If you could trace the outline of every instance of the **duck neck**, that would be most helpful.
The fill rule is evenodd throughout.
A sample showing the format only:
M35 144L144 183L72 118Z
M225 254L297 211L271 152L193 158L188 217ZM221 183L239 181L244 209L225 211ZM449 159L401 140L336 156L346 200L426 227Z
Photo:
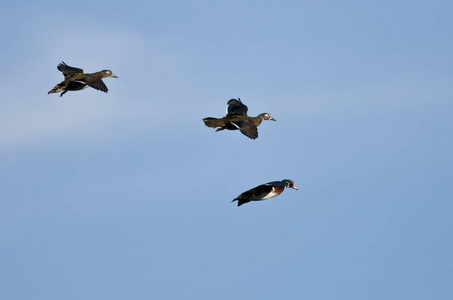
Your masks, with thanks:
M265 119L261 116L263 115L259 115L256 117L252 117L252 122L257 126L261 124L261 122Z

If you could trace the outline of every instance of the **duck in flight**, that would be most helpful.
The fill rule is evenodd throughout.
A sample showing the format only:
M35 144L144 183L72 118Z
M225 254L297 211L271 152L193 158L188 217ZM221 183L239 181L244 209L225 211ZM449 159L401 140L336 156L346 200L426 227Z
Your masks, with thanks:
M48 92L48 94L61 92L60 97L64 95L68 91L75 91L84 89L89 86L96 89L107 93L108 89L102 80L102 78L112 77L119 78L109 70L105 70L93 73L83 73L82 69L69 66L63 62L57 66L57 70L61 71L64 77L64 81L56 85L53 89Z
M227 106L226 112L227 112L226 116L222 118L218 118L208 117L203 119L206 126L215 128L218 127L216 131L220 131L225 129L232 130L239 130L243 134L248 137L252 139L258 138L258 127L263 120L270 120L277 121L268 113L263 113L255 117L251 117L247 115L248 109L246 105L241 102L240 98L236 99L232 99L228 101Z
M283 192L285 188L292 188L298 190L293 181L288 179L285 179L281 181L275 181L260 185L241 194L231 202L238 201L238 206L247 203L251 201L256 201L268 199L279 195Z

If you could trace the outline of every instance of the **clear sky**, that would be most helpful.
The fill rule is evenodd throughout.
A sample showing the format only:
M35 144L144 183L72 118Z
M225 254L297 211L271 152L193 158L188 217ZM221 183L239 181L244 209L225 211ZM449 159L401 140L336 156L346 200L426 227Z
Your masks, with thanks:
M189 299L453 299L453 202L453 84L453 1L83 1L76 1L3 1L0 5L1 59L0 94L0 300ZM216 131L203 125L202 117L223 117L228 99L240 97L252 115L269 112L278 120L261 123L258 140L251 140L236 131ZM105 78L108 94L89 88L62 96L46 93L63 78L56 68L61 61L90 73L108 68L120 78ZM261 183L290 178L300 190L289 189L274 199L237 206L230 200Z

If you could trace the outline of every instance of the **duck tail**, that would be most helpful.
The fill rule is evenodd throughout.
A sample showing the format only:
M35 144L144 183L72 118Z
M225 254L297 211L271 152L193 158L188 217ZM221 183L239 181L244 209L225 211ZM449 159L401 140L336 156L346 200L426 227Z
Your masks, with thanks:
M220 119L209 117L203 119L204 122L207 127L214 127L212 128L218 127L222 127L224 125L222 120Z
M231 201L233 202L237 200L238 202L238 206L241 206L243 204L248 202L249 201L245 201L238 198L236 198Z
M48 92L48 94L55 93L57 93L63 91L66 86L64 82L63 82L59 84L58 84Z

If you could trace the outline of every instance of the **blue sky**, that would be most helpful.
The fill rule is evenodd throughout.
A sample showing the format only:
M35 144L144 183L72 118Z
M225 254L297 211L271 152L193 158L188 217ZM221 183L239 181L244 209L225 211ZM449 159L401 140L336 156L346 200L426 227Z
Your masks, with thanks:
M451 1L266 1L93 1L63 2L10 1L0 4L1 59L0 136L0 299L349 299L450 299L453 295L452 186L453 74ZM204 126L201 118L223 116L228 99L238 97L248 106L250 116L269 111L278 121L261 123L257 140L252 141L236 131L217 132ZM46 93L63 78L55 67L61 61L89 72L110 69L120 78L105 78L109 94L90 89L58 96ZM300 190L287 190L279 197L238 207L230 201L244 191L261 183L290 178Z

